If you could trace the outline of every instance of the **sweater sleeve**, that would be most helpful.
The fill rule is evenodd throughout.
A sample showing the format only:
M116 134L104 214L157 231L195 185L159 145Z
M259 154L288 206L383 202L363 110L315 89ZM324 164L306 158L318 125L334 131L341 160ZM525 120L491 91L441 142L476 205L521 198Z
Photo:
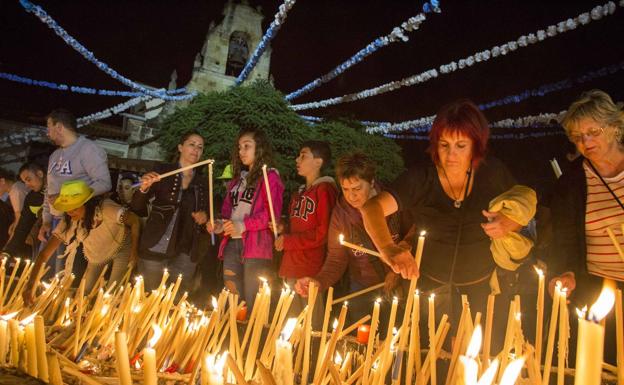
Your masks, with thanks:
M264 181L260 178L258 186L259 191L256 193L260 194L257 199L261 199L264 201L255 203L265 205L267 209L251 214L244 218L245 231L256 231L268 229L268 225L271 219L270 216L269 205L267 199L267 195ZM271 195L272 203L276 220L281 217L284 187L278 173L273 168L267 173Z
M317 225L313 228L303 232L284 234L284 250L302 250L320 247L327 242L328 230L332 210L335 204L337 192L335 188L330 183L321 183L317 189L317 200L316 211Z
M89 143L91 144L82 148L86 153L81 157L83 164L83 166L90 180L90 187L94 189L94 195L101 195L110 191L112 187L110 173L108 167L107 156L105 151L94 143Z
M345 232L340 217L340 212L335 209L331 215L328 231L328 249L326 258L322 267L318 274L313 278L320 282L320 290L325 290L336 283L344 274L348 267L349 255L348 249L340 244L338 238L340 233Z

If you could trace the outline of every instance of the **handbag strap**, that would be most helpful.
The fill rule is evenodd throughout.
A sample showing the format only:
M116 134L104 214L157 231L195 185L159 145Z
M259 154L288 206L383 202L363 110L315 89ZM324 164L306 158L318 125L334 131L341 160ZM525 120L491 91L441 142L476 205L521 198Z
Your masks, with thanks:
M598 172L590 160L588 158L588 162L592 170L599 178L603 184L608 190L624 211L624 205L608 184Z

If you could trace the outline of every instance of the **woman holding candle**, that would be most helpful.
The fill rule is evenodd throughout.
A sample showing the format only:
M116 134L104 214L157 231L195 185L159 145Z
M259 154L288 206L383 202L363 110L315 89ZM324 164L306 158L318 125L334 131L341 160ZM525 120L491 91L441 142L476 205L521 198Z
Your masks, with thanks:
M624 279L624 261L606 229L611 229L616 242L621 246L624 240L620 224L624 222L624 148L622 144L624 132L624 112L621 104L615 104L609 95L599 90L592 90L585 93L571 105L561 122L569 139L576 147L582 156L569 165L557 182L551 205L554 235L549 255L548 266L551 274L550 289L551 293L555 281L559 280L569 293L574 292L572 299L580 308L593 302L600 291L603 278L608 278L618 282L621 289ZM614 343L608 343L606 357L613 358ZM613 332L613 320L607 319L607 336ZM607 342L615 339L607 337Z
M338 199L331 215L328 232L328 248L325 261L316 275L299 278L294 289L302 296L307 296L310 281L315 281L321 291L336 284L348 269L349 292L355 292L386 281L385 292L390 294L398 282L400 277L376 257L341 245L338 237L342 233L348 241L369 248L375 248L365 230L359 210L368 200L384 190L375 179L375 163L360 151L344 155L337 161L336 174L343 193ZM349 300L349 309L348 316L351 323L370 313L372 304L375 299L384 295L384 290L380 289ZM399 240L400 222L398 215L390 215L387 220L393 239ZM383 305L389 310L389 301L384 301ZM386 316L382 318L387 322L388 311L383 311ZM384 326L379 330L385 330Z
M271 220L268 201L269 193L276 219L281 216L284 186L276 169L271 168L267 170L269 190L264 186L262 166L272 164L272 147L265 133L258 128L247 127L240 130L233 147L232 158L233 179L228 183L226 195L221 212L223 220L216 222L214 227L208 222L206 226L209 232L223 233L224 237L220 246L219 257L223 259L223 278L226 287L246 301L249 311L251 311L260 282L258 277L269 278L273 276L273 233L268 225Z
M148 217L140 240L140 259L138 265L138 272L143 275L146 290L154 290L159 285L164 269L169 269L170 279L176 279L180 273L183 277L180 293L190 290L197 263L205 251L209 241L203 225L207 222L207 179L195 168L186 170L168 178L160 180L159 174L167 172L199 162L203 152L204 140L195 130L183 135L177 147L178 155L177 162L159 166L155 171L143 175L139 189L133 196L130 208L139 215ZM151 212L147 209L151 199Z
M518 277L519 267L530 251L530 243L519 252L504 256L494 247L496 240L502 240L509 236L515 237L522 227L527 224L535 210L536 199L533 191L524 187L516 197L508 193L517 184L509 171L499 160L487 155L489 132L487 120L475 104L467 100L459 100L443 107L438 113L431 128L429 150L432 160L412 168L398 178L390 191L381 193L368 201L361 209L364 225L385 261L407 277L420 274L419 287L424 290L436 290L436 306L444 308L439 314L448 312L452 325L456 325L462 308L460 299L462 294L468 295L472 312L485 312L487 298L496 285L490 286L491 277L498 277L501 281L500 289L510 298L515 281L504 277ZM419 229L427 229L427 238L419 271L411 254L393 241L384 217L399 211ZM490 210L491 201L507 192L515 207L525 214L523 218L500 211ZM509 302L496 300L496 303L505 306Z
M65 258L72 263L80 247L88 263L85 273L85 289L88 293L95 283L105 265L112 263L111 272L109 282L119 282L131 264L135 263L138 258L138 243L140 228L138 217L134 214L126 210L111 200L93 196L93 190L83 180L65 181L61 187L59 195L53 203L53 209L65 213L63 218L55 228L50 239L38 256L23 294L24 299L27 304L32 303L33 291L36 286L39 272L61 243L65 244ZM75 265L68 262L67 268ZM73 272L66 270L66 275Z

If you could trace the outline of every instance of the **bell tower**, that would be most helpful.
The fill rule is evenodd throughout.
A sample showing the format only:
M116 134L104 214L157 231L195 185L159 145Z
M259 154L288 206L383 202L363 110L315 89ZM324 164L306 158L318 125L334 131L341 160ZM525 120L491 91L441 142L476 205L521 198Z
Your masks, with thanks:
M251 7L246 0L239 2L229 0L224 8L222 21L218 24L211 23L205 42L200 52L196 56L191 80L187 85L188 89L201 92L222 91L233 85L236 78L259 43L263 35L262 26L263 17L260 7L256 8ZM271 47L267 48L247 80L269 79L269 74Z

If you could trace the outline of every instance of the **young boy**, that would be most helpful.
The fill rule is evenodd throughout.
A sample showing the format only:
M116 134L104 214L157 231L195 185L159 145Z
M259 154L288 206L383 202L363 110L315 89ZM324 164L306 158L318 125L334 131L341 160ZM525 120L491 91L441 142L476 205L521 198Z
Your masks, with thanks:
M332 210L335 204L338 191L333 178L323 175L322 171L329 166L331 159L331 151L327 142L320 141L307 141L302 144L296 162L298 175L305 177L305 182L292 197L288 212L290 225L288 230L278 237L275 241L275 249L284 252L279 274L292 289L297 279L308 276L315 276L320 270L323 265L327 249L327 235ZM322 313L317 309L322 309L321 297L318 296L313 317L313 326L319 325L322 321ZM297 295L291 306L291 311L299 313L307 304L307 300Z

